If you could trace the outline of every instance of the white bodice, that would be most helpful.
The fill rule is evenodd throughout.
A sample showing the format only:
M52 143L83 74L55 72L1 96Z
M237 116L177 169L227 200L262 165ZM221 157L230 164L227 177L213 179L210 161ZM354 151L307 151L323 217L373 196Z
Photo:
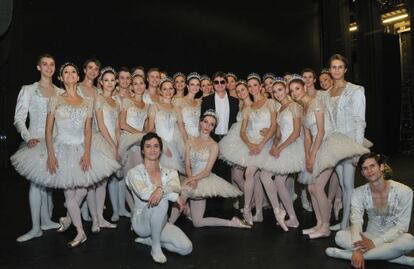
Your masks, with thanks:
M208 163L209 158L210 154L210 151L208 147L206 147L198 149L193 146L190 146L190 161L192 173L194 175L200 172L205 169Z
M143 102L149 105L151 105L155 102L153 102L150 95L148 91L146 90L144 93L142 99L143 97Z
M193 137L198 137L199 133L199 124L200 120L201 106L197 106L195 107L187 105L182 107L182 116L184 125L188 135L192 136Z
M55 128L56 132L55 141L62 144L74 144L79 145L84 143L84 134L85 122L87 118L92 118L93 104L89 99L84 98L80 105L71 105L66 103L62 96L57 96L50 99L48 111L52 114L54 114L55 120Z
M279 112L277 116L277 121L281 134L281 139L280 143L281 143L285 142L288 137L290 136L294 129L294 119L298 117L301 117L303 112L301 106L295 102L292 102L282 111L279 110Z
M324 138L325 138L331 134L334 130L334 126L330 115L323 104L318 98L314 98L310 103L308 108L304 117L303 125L310 130L311 133L313 138L315 138L317 134L318 131L316 121L316 112L323 112L324 114L324 125L325 133Z
M35 82L34 84L28 85L23 86L18 96L15 113L14 120L14 124L24 140L27 141L34 138L44 138L45 134L45 129L47 113L49 98L43 96L39 87L39 83ZM57 95L65 92L61 89L55 87L55 94ZM27 115L29 115L30 124L28 129L26 126Z
M181 122L181 118L178 111L176 110L167 110L163 109L160 105L154 104L151 109L154 114L155 118L155 129L157 134L163 139L168 142L171 142L173 139L175 131L179 131L175 129L178 128L177 124L180 119Z
M246 132L249 139L252 143L260 143L263 137L260 133L261 130L265 128L270 128L271 124L271 113L275 111L275 106L274 101L268 99L261 107L257 109L253 109L252 107L248 107L244 112L244 117L248 119L247 132Z
M116 130L118 117L119 116L120 106L116 99L114 98L116 106L114 107L109 104L102 95L98 95L95 104L95 110L102 110L104 123L111 137L115 142L116 140L115 134ZM97 125L97 130L99 129Z
M402 234L408 232L411 216L413 193L411 189L407 186L392 180L389 180L389 187L387 205L383 208L374 208L371 189L368 183L355 189L352 195L350 223L351 221L351 227L352 241L359 240L362 230L364 219L364 212L366 212L368 216L367 233L377 238L373 240L376 246L379 244L392 241Z
M122 110L126 110L127 111L126 122L127 124L136 129L142 132L144 129L145 121L146 121L148 117L148 113L149 105L147 104L142 108L138 108L134 103L133 101L127 98L124 98L122 102Z

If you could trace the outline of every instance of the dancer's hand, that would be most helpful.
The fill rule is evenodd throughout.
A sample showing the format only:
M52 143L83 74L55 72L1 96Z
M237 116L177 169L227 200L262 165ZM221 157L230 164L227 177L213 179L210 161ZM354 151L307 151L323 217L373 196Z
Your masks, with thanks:
M55 174L58 167L58 162L54 154L52 154L48 156L47 163L47 168L50 174Z
M179 212L182 213L186 208L186 203L182 197L180 196L178 196L177 201L176 201L179 208Z
M152 207L157 206L162 197L163 193L163 191L161 187L159 186L160 187L156 187L156 188L152 193L148 200L148 207Z
M365 269L365 263L363 255L361 251L360 250L356 250L352 252L351 264L354 268L361 269Z
M260 135L264 137L265 135L266 137L267 132L268 134L269 128L264 128L260 130Z
M27 146L30 148L32 148L36 146L40 141L39 139L31 139L27 142Z
M354 247L362 251L362 253L364 253L374 248L375 248L375 243L374 245L373 241L368 238L362 233L360 233L360 235L362 239L354 243Z
M169 158L173 157L172 156L172 153L170 149L171 148L167 148L165 152L165 155Z
M280 152L281 152L279 148L277 147L272 147L270 151L270 154L276 158L279 158L280 156Z
M84 153L84 154L81 158L79 163L81 167L84 172L89 170L91 166L90 158L90 154Z
M189 178L189 179L186 180L185 185L186 185L192 188L192 189L196 189L198 184L198 181L194 179Z

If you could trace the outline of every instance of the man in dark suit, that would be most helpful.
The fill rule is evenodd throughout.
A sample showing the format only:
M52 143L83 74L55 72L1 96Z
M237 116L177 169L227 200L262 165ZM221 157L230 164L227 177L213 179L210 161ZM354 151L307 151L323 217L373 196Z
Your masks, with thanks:
M201 116L207 109L214 109L218 117L218 123L212 136L215 141L218 142L226 135L232 124L236 122L237 114L239 110L239 103L238 99L233 97L228 94L226 90L227 82L225 73L219 71L213 75L213 84L215 92L214 94L207 96L202 99L201 112ZM225 178L228 180L230 178Z

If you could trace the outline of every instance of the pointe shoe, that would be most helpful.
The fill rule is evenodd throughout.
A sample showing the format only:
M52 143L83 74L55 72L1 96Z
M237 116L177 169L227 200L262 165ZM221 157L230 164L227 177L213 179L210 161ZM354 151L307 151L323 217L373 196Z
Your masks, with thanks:
M302 190L301 197L301 202L302 206L305 210L309 212L313 212L313 210L311 205L308 199L306 192L306 190Z
M73 240L68 243L68 247L73 248L79 246L79 245L84 243L87 239L86 234L82 233L84 234L78 239L76 239L78 236Z
M69 222L68 218L64 217L61 217L59 220L60 227L59 227L57 231L59 232L63 232L67 230L70 226L71 222Z
M232 224L236 225L234 227L242 228L247 229L251 229L252 227L252 226L248 224L246 220L238 218L239 217L233 217L231 220Z
M111 218L112 223L113 222L115 222L119 221L119 215L117 214L113 214Z
M253 224L253 218L251 212L252 211L248 208L244 208L243 217L248 224L252 226Z
M262 210L256 210L256 212L254 216L253 217L253 222L263 222L263 215Z
M154 262L162 264L167 262L167 258L166 257L162 252L161 250L159 251L157 251L151 250L151 255L154 261Z
M47 230L56 229L60 228L60 224L58 223L56 223L52 221L51 221L46 224L42 224L41 227L42 230Z
M307 235L314 232L318 229L319 226L314 226L314 227L306 229L303 229L302 232L303 235Z
M100 231L100 226L98 221L93 221L91 228L92 233L99 233Z
M122 210L121 212L120 210L119 216L121 216L125 217L130 218L131 216L130 212L126 211L127 210Z
M331 232L328 227L328 229L327 229L321 228L315 231L316 232L310 233L308 235L309 239L313 239L329 237L331 233Z
M286 221L285 222L286 226L290 228L298 228L300 223L299 223L297 219L295 220L290 219Z
M280 208L275 208L274 211L275 217L277 222L284 231L286 232L288 231L288 227L286 226L285 219L286 214L285 210L284 210Z
M43 233L42 230L36 231L35 231L32 230L27 233L17 238L16 241L20 243L31 240L32 239L36 238L41 237Z
M342 203L341 199L335 199L334 203L333 204L334 213L335 219L336 220L338 221L339 217L339 213L342 208Z
M134 240L137 244L138 243L151 246L152 245L152 241L151 237L141 238L143 237L138 237Z
M113 224L109 222L104 219L102 220L100 220L99 223L99 227L102 228L107 228L112 229L117 228L117 225L115 224Z
M340 224L339 222L338 224L330 226L330 230L333 231L339 231L341 229Z

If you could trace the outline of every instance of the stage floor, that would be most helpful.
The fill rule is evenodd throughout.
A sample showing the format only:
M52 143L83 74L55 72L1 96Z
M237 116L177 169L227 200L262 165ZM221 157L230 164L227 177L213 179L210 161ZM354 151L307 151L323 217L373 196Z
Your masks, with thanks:
M191 255L184 257L165 251L168 261L166 265L158 265L152 262L150 255L150 248L133 242L136 236L130 229L129 219L121 218L117 229L109 230L103 230L97 235L90 233L90 222L84 222L88 240L81 246L71 250L65 245L76 235L73 227L64 233L58 233L54 231L46 231L42 237L23 243L16 243L15 239L30 228L31 223L27 197L29 184L18 176L12 169L7 169L2 172L1 202L0 207L1 216L0 221L0 268L40 268L44 269L51 268L97 268L101 269L112 268L153 268L161 266L165 268L279 268L304 268L308 269L325 268L346 269L350 268L350 262L327 257L324 252L325 248L334 245L334 234L327 239L308 240L301 235L301 229L312 226L314 222L313 214L302 210L297 199L295 205L300 223L299 229L293 229L286 233L277 226L271 209L264 211L264 222L256 224L252 230L219 227L205 228L193 228L189 220L181 218L177 223L189 237L193 244L194 249ZM394 170L395 180L402 182L414 188L414 157L398 156L393 156L390 163ZM56 191L55 199L54 221L65 214L65 209L63 205L63 196L60 191ZM236 212L230 209L230 203L225 204L228 209L218 213L213 213L214 209L211 205L218 205L217 200L210 202L208 215L219 216L229 218ZM406 268L406 267L384 262L367 262L366 268ZM111 211L108 203L108 208L104 215L109 219ZM360 177L355 185L363 184ZM410 231L414 232L412 221Z

